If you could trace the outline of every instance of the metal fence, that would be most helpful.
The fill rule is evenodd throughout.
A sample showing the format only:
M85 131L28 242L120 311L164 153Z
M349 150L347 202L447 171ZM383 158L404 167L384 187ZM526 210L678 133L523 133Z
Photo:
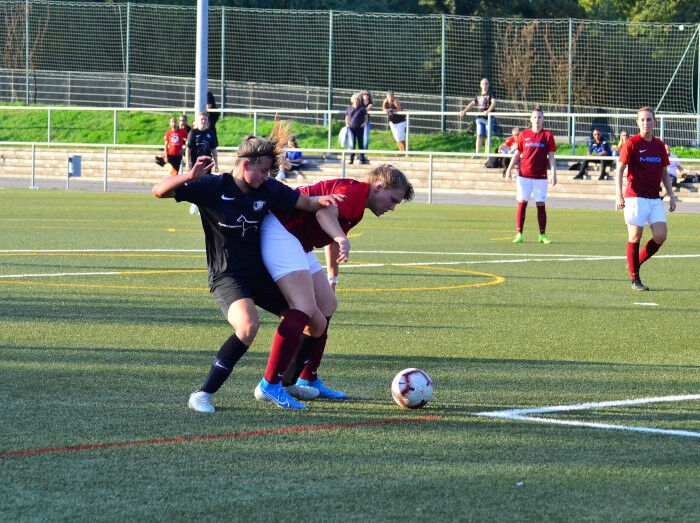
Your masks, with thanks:
M535 20L349 13L328 11L298 11L212 7L209 11L208 83L223 108L343 110L353 92L365 87L375 93L375 102L380 102L386 90L393 89L408 110L445 113L438 117L416 117L412 125L416 131L460 131L472 121L455 115L477 93L480 77L488 76L495 91L499 111L526 111L538 102L550 113L624 113L648 104L667 114L699 114L700 72L697 63L700 53L700 25L619 23L567 19ZM194 106L195 32L196 8L142 4L80 3L23 0L0 2L4 23L0 28L0 101L26 104L145 108ZM678 144L698 143L698 124L686 121L667 131ZM567 134L575 132L568 121Z

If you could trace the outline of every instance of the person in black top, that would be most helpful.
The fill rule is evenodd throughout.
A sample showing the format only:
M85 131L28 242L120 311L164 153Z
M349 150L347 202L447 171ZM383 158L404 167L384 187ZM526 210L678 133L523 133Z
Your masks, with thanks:
M346 110L345 123L348 128L353 134L353 145L352 149L364 149L364 126L369 122L369 117L366 109L362 102L361 96L357 93L351 97L351 103ZM362 164L368 163L368 161L363 153L360 153L359 158ZM351 153L349 163L353 164L355 155Z
M277 123L269 139L251 137L239 146L233 172L216 175L210 173L213 163L211 157L200 155L191 171L167 177L153 187L152 192L157 198L171 198L196 204L199 208L204 232L210 291L227 319L234 329L234 333L221 346L202 388L190 395L188 406L198 412L215 412L210 399L230 375L234 366L253 342L260 324L256 304L272 313L283 316L274 338L265 378L260 385L267 398L284 408L305 408L304 404L293 399L282 386L281 379L298 349L304 328L308 323L313 337L320 337L326 328L325 317L312 317L297 309L291 309L265 268L261 253L261 226L263 218L271 211L288 211L296 209L314 212L341 199L335 195L308 197L269 176L270 171L276 169L288 136L288 127Z
M201 155L213 158L213 167L214 171L219 171L217 150L218 142L216 134L210 129L209 116L207 112L199 112L197 116L195 123L188 136L186 144L185 156L188 169L193 169L196 161Z

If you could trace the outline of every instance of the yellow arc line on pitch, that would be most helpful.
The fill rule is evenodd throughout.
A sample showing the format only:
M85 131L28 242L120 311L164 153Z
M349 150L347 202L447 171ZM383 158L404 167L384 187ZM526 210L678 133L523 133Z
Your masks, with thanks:
M428 266L393 264L391 266L398 267L448 272L491 278L490 281L453 285L426 287L402 287L380 288L341 288L338 292L400 292L450 290L481 287L503 283L505 278L494 274L462 269ZM90 284L80 283L52 283L48 282L20 280L15 281L0 279L0 283L17 285L86 288L156 290L193 291L207 291L207 288L193 287L178 287L123 285ZM115 272L115 275L144 275L207 272L200 269L174 269L172 270L136 270Z
M488 286L503 283L505 278L497 275L475 271L441 267L423 266L413 265L391 264L395 267L417 268L421 269L450 272L487 277L492 279L490 281L475 283L469 283L457 285L426 287L406 287L384 288L341 288L338 292L373 292L382 291L386 292L391 291L425 291L448 290Z

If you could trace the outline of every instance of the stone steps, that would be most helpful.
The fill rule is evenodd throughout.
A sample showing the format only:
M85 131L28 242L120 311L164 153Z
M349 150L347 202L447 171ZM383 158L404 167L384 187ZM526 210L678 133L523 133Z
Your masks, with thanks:
M370 165L352 164L343 164L340 155L306 155L307 162L301 170L292 172L286 181L290 186L306 185L319 180L340 177L363 179L372 166L382 163L391 163L401 168L418 191L426 191L430 188L435 191L461 192L478 195L512 195L515 190L514 184L505 182L500 169L488 169L484 167L485 159L450 158L443 156L433 157L431 180L429 159L424 156L406 156L398 154L394 156L368 154ZM113 182L130 182L152 185L167 175L167 169L156 165L153 157L161 151L156 148L127 149L122 148L85 149L53 147L37 147L34 165L34 175L36 179L67 179L69 155L81 155L81 181L102 181L105 177L105 150L107 157L108 181ZM550 194L562 197L606 199L614 200L615 190L613 180L598 181L598 171L589 171L591 179L573 181L576 171L568 171L563 162L558 171L558 184L550 189ZM3 177L25 177L30 180L32 174L32 147L2 147L0 151L0 185ZM675 194L683 201L700 202L699 188L688 185L677 190ZM219 156L219 164L222 170L230 170L235 157L233 151L221 150Z

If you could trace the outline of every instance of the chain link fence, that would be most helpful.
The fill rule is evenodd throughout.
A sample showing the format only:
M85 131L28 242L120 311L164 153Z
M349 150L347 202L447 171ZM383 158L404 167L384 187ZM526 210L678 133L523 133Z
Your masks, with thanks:
M497 111L526 111L541 103L548 112L598 113L614 135L616 126L605 120L604 114L631 111L647 104L666 114L698 114L700 26L589 21L569 19L535 20L349 13L345 12L269 10L211 7L209 11L208 83L222 107L344 111L352 93L364 88L372 91L378 106L387 90L394 90L408 111L455 112L451 115L415 117L412 123L415 132L460 131L471 125L471 118L461 119L455 114L477 94L480 78L488 77L499 101ZM113 107L193 107L195 91L196 7L105 3L74 3L27 0L0 2L4 23L0 28L0 101L8 103ZM678 144L689 145L698 141L698 121L685 119L664 130ZM501 121L500 131L528 122Z

